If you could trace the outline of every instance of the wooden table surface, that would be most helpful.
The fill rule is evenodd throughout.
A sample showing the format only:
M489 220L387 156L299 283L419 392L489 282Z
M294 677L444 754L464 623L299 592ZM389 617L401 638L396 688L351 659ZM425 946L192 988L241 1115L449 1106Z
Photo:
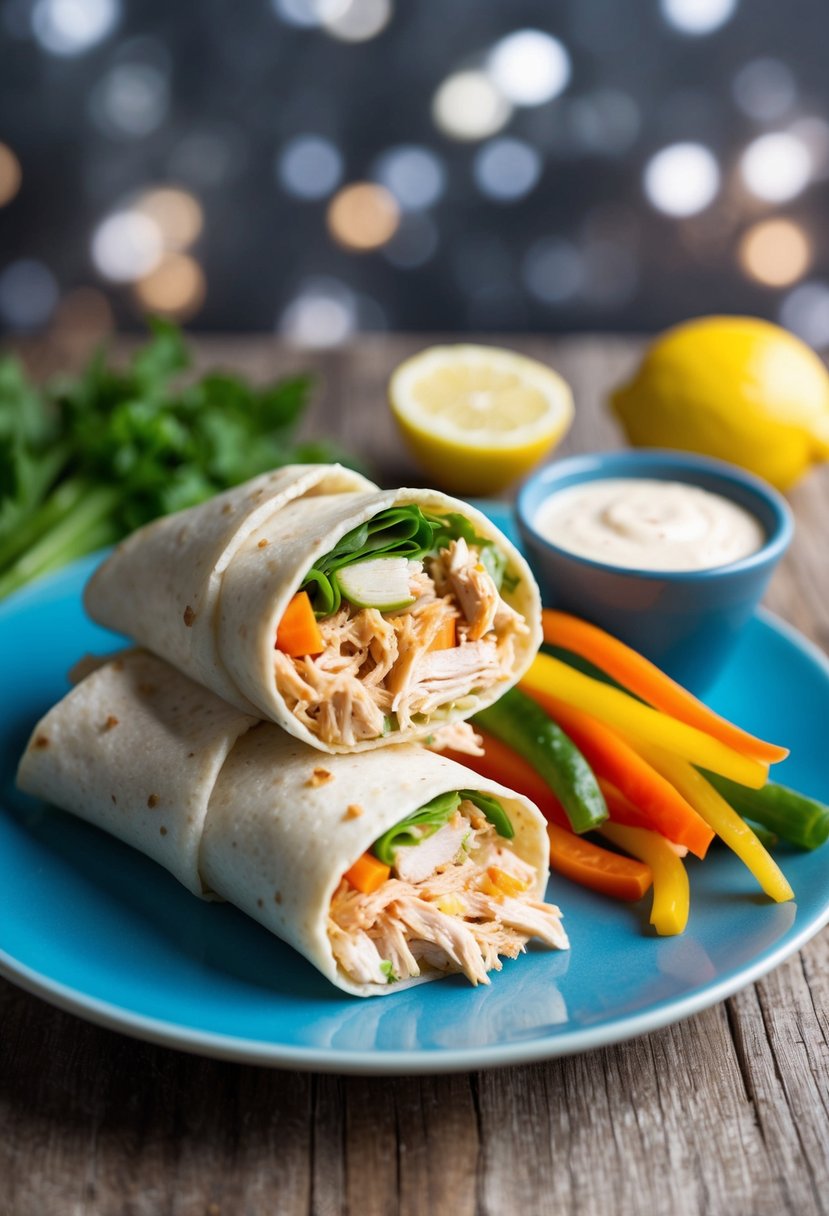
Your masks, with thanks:
M0 1214L6 1216L211 1216L426 1213L432 1215L565 1213L594 1216L813 1214L829 1211L829 935L825 933L755 986L682 1023L622 1045L532 1066L430 1078L366 1079L292 1073L212 1061L149 1045L94 1027L0 981ZM384 409L384 385L392 366L426 339L372 337L343 350L320 353L282 351L271 339L212 339L199 345L204 362L236 366L262 378L299 366L316 365L325 379L312 420L376 464L383 482L398 485L414 477ZM770 591L768 604L829 650L829 568L826 561L829 469L814 474L792 494L799 534ZM573 386L579 414L565 450L603 449L620 441L603 408L606 390L633 366L639 344L631 340L589 337L559 340L509 339L509 344L555 364ZM77 352L33 345L25 352L33 367L45 372Z

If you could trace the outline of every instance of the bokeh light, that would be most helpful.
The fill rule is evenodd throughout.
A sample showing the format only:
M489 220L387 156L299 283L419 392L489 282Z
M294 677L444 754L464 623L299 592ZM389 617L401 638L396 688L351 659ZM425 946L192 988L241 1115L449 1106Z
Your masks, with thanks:
M345 248L359 252L370 251L379 248L388 242L394 234L399 224L400 212L395 198L385 187L369 182L357 182L344 187L331 200L327 213L328 229L334 239Z
M115 66L100 80L93 90L90 99L90 113L97 126L109 134L138 138L147 136L159 128L167 113L169 102L169 92L166 76L157 66L147 63L123 63Z
M392 193L403 210L412 211L431 207L440 199L445 189L446 173L441 159L429 148L417 145L402 145L388 149L375 161L372 176Z
M276 171L279 182L287 192L299 198L313 200L327 197L337 186L342 178L343 162L340 152L330 140L316 134L303 134L296 136L286 144L277 158Z
M786 132L778 132L761 135L745 149L740 162L741 173L746 186L757 197L768 202L784 202L796 197L808 184L811 177L812 163L809 151L805 144L794 135Z
M477 186L484 195L498 201L507 202L517 200L527 195L537 185L541 172L541 159L537 150L526 142L511 138L500 138L488 142L479 149L474 160L473 172Z
M203 212L200 203L191 193L175 187L161 187L147 191L140 196L135 204L135 210L155 223L161 234L165 248L169 250L180 250L189 247L201 234L203 226Z
M158 225L152 218L135 210L126 210L111 214L100 223L93 234L92 245L92 258L97 269L106 278L114 282L132 282L149 274L160 262L164 247L163 235Z
M654 155L646 165L643 180L645 194L653 206L671 216L682 217L696 214L712 202L719 188L720 176L718 165L713 153L704 145L687 142L670 145Z
M199 264L191 256L180 253L171 253L166 255L155 269L136 283L135 288L136 297L143 308L182 320L192 317L203 304L206 293L206 284L204 274Z
M818 281L809 281L794 288L783 300L779 313L781 323L816 348L821 349L829 347L829 283Z
M661 0L661 11L666 21L681 33L692 36L704 35L714 31L731 19L737 7L737 0Z
M58 301L59 291L54 275L42 262L28 258L14 261L0 273L0 319L11 329L18 331L27 331L39 329L47 323L53 312Z
M732 87L735 102L745 114L759 122L773 122L783 117L796 104L797 88L794 76L788 65L774 58L760 58L745 65L735 76Z
M538 30L527 29L514 32L498 42L487 59L487 69L497 89L512 103L519 106L535 106L551 101L565 89L571 77L570 57L562 43L551 35Z
M19 191L22 179L22 171L18 158L8 145L0 142L0 207L12 201Z
M352 290L339 280L324 277L307 280L293 300L285 307L278 324L279 330L288 340L302 346L315 347L326 347L340 345L355 331L357 320L357 300Z
M62 56L74 56L83 53L104 39L114 28L120 16L120 10L117 0L36 0L32 13L32 31L43 48L54 54Z
M432 112L435 123L443 133L457 140L473 141L484 139L499 132L509 120L512 110L506 98L483 71L467 70L450 75L440 86L433 99Z
M547 305L560 305L570 301L580 292L584 279L584 265L582 256L572 243L563 238L544 238L529 248L522 262L522 277L527 290L538 300Z
M802 278L809 268L812 254L810 242L800 226L784 217L760 222L752 226L742 237L738 252L739 260L745 272L760 282L775 287L787 286Z
M375 37L385 28L392 16L391 0L347 0L347 4L332 16L323 17L322 24L327 32L340 40L348 42L363 42Z
M272 0L272 6L277 15L287 23L302 28L313 28L333 21L344 13L349 5L349 0Z

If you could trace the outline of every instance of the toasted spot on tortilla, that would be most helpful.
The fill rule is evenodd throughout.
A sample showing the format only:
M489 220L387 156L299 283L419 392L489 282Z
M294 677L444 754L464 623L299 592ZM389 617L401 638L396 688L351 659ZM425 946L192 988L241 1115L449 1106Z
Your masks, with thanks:
M33 745L35 748L42 749L48 747L50 744L50 740L48 736L41 734L36 737Z
M311 775L306 782L306 785L315 788L319 787L333 780L333 774L327 769L320 767L315 767Z
M113 792L111 795L111 799L113 804L117 804L117 800L116 796Z
M186 605L183 615L183 620L186 627L191 627L193 624L196 617L196 614L190 605Z
M119 724L120 720L114 715L109 715L106 720L102 728L105 732L112 729Z
M156 807L160 800L158 795L152 792L147 799L147 804L148 808L152 809Z
M229 514L233 510L233 506L231 502L227 502L222 506L221 513L224 514Z
M269 542L267 538L262 538L258 543L257 548L262 549L268 546Z
M138 683L137 688L138 692L143 695L150 696L156 692L156 686L146 681Z
M166 827L162 825L159 830L161 836L166 836L167 834L167 829Z
M348 820L359 818L363 813L363 807L359 804L354 803L349 804L343 817Z
M280 891L276 891L274 895L274 902L278 905L282 903L282 895Z

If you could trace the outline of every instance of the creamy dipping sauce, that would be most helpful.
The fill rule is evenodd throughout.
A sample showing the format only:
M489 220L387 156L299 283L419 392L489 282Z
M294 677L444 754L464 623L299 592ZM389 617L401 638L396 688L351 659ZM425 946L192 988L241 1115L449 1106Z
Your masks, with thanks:
M760 550L767 537L758 519L747 510L724 496L685 483L632 478L593 480L552 493L540 506L533 521L539 533L565 551L610 565L646 571L687 571L707 569L729 564Z

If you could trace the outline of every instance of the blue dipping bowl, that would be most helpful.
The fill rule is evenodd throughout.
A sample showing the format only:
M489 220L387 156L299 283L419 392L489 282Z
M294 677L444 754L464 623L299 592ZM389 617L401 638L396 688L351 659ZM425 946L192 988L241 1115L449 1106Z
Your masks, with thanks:
M544 603L595 623L641 652L685 686L699 693L711 684L726 661L739 634L761 600L774 569L790 543L793 533L792 513L782 496L758 478L725 462L682 452L649 449L591 454L563 459L545 466L524 484L516 501L519 530L541 586ZM547 540L536 529L534 519L541 504L554 493L577 484L611 478L643 478L687 483L726 497L750 511L763 526L767 538L761 549L739 561L709 569L689 571L646 571L614 566L570 553Z

